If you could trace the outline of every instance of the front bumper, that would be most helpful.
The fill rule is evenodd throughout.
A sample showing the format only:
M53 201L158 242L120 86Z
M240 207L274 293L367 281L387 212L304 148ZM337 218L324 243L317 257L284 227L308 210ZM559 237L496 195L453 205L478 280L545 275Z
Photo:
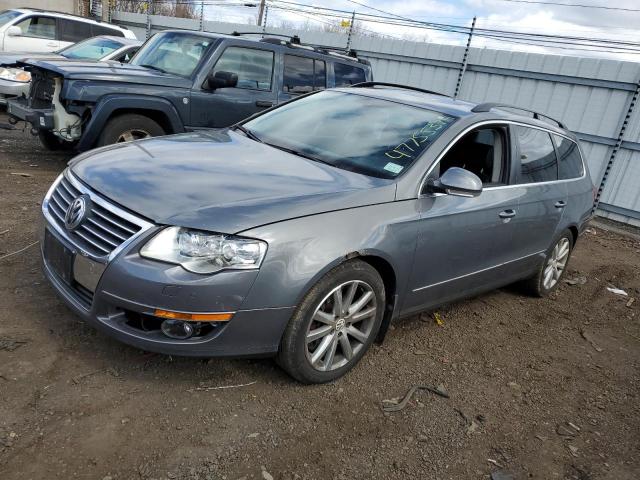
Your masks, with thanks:
M6 104L8 99L16 97L20 97L27 95L29 91L30 83L18 82L11 81L3 79L0 79L0 105Z
M39 130L50 130L54 129L54 115L53 108L36 109L28 106L25 98L16 98L7 100L7 113L12 117L29 123L35 128Z
M176 355L210 357L217 356L270 356L277 352L282 335L295 307L242 309L242 306L259 274L258 270L225 270L212 275L200 275L189 272L179 266L145 259L138 254L139 247L159 230L151 223L108 255L98 256L80 246L77 235L66 230L52 209L57 201L56 190L62 184L60 178L52 187L41 205L44 221L41 236L41 251L44 273L58 294L73 311L98 329L127 344L149 351ZM165 336L158 327L161 320L154 316L155 309L192 313L218 313L235 312L231 320L208 325L201 335L184 340L177 340ZM91 202L107 206L107 201L84 187L68 173L64 175L67 196L82 194L91 196ZM114 205L112 212L124 214Z

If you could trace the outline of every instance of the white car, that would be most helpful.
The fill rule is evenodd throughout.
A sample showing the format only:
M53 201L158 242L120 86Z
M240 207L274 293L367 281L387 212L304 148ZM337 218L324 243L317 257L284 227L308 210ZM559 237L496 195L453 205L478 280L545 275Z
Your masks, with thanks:
M82 40L99 35L108 35L136 39L135 35L129 29L111 24L73 15L35 9L11 9L0 12L0 52L26 52L30 53L53 52Z

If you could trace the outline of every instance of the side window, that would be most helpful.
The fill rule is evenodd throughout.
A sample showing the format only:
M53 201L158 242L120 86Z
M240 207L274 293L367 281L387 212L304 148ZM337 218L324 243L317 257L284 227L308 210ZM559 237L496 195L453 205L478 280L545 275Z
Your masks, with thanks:
M84 38L88 38L94 36L103 35L107 35L119 37L124 37L124 33L120 29L116 29L105 27L100 25L92 24L88 24L91 28L91 34Z
M335 80L335 86L338 87L351 85L364 82L366 81L364 69L350 65L336 63L334 64Z
M61 41L77 43L77 42L91 37L91 24L89 23L64 19L58 19L59 38Z
M326 73L325 62L306 57L291 55L284 55L284 68L283 91L290 93L305 93L326 88Z
M484 186L488 186L505 184L508 172L506 168L508 155L506 129L501 127L484 127L470 132L464 136L447 152L431 175L432 178L437 178L453 166L465 169L477 175L482 181Z
M553 135L556 145L559 163L558 164L559 179L571 179L581 177L584 173L584 167L578 144L571 140L557 135Z
M15 25L21 28L23 36L47 39L56 39L56 20L50 17L36 16L32 16Z
M237 74L238 78L237 88L264 90L271 90L272 77L274 60L274 53L271 51L240 47L229 47L223 53L214 67L213 72L225 71Z
M514 129L519 146L520 164L520 171L518 177L518 183L524 184L528 183L552 181L558 179L557 162L555 150L549 133L542 130L519 126L515 126Z

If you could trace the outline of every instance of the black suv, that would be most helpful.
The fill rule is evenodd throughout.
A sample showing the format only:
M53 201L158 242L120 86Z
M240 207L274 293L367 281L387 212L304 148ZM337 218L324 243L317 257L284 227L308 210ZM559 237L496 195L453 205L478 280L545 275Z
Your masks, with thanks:
M29 122L47 148L74 148L81 151L100 146L143 138L204 128L227 127L257 112L311 91L350 85L372 80L370 64L365 60L358 59L355 52L338 52L327 48L302 44L297 37L285 40L270 37L259 40L240 36L186 31L166 31L152 36L128 64L111 64L37 60L24 62L33 77L29 96L8 101L8 110L13 122L20 120Z

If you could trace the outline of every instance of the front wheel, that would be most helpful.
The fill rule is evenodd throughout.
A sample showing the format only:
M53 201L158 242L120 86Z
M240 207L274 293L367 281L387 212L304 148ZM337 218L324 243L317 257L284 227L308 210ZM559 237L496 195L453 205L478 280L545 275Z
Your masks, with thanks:
M97 146L103 146L118 143L128 142L141 139L163 135L166 133L160 125L149 117L138 114L123 114L111 118L107 123L97 143Z
M565 230L547 252L545 259L535 276L526 281L526 288L533 294L541 297L546 296L558 287L560 281L566 270L567 266L573 247L573 235L569 230Z
M304 383L324 383L332 381L347 373L362 358L374 340L381 325L385 304L385 293L383 281L377 271L367 263L359 260L351 260L340 265L332 270L311 289L293 315L285 331L278 356L278 362L291 376Z

